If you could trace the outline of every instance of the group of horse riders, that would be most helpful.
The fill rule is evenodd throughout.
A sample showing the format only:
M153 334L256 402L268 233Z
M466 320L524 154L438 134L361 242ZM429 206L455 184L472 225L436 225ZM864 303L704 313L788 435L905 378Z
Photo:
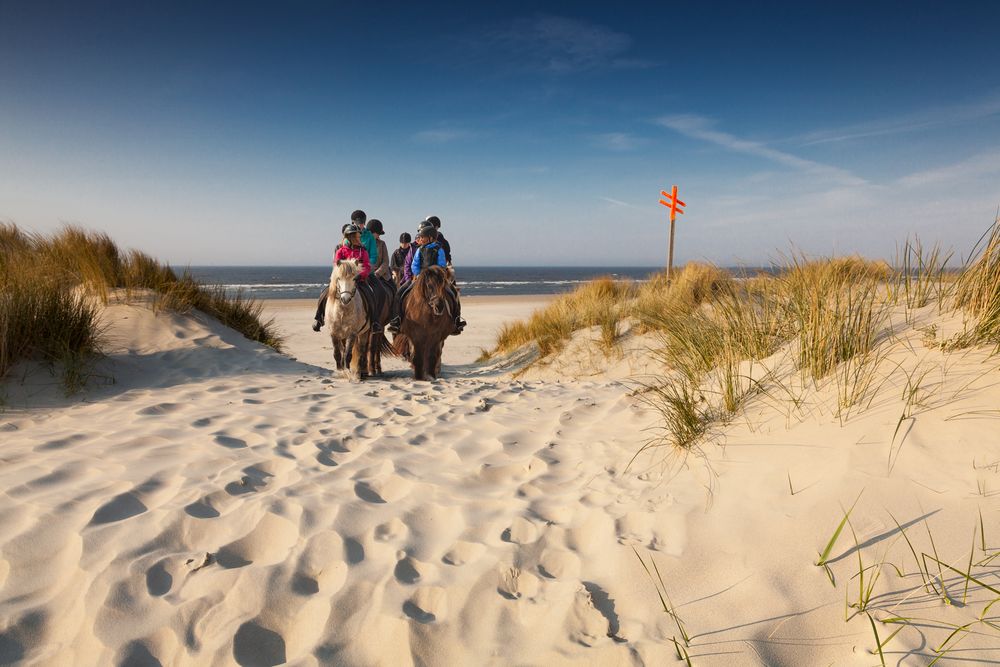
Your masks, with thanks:
M381 312L384 299L392 299L391 318L387 325L390 332L399 333L404 299L412 287L415 279L424 268L435 265L450 269L452 262L450 244L439 231L441 223L437 216L429 216L419 224L414 240L407 232L401 235L399 248L389 257L386 243L380 238L385 233L381 221L377 219L368 220L365 211L357 210L351 214L351 222L342 227L343 240L334 251L334 263L345 260L356 260L361 267L356 284L367 307L373 333L382 333L384 323L379 321L377 313ZM462 318L457 285L452 284L451 295L455 310L454 335L461 334L467 322ZM319 332L324 324L328 288L325 288L319 298L313 330Z

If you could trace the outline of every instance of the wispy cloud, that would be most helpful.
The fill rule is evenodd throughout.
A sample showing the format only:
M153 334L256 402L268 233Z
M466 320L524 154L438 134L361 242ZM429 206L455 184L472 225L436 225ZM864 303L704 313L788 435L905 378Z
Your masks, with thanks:
M995 95L975 102L948 106L935 107L889 118L876 119L862 123L814 131L788 140L803 146L911 132L943 126L960 124L1000 114L1000 95Z
M438 129L430 129L417 132L412 136L412 140L417 143L430 144L441 144L471 139L475 136L475 133L469 130L450 128L440 128Z
M731 134L714 129L714 121L701 116L690 114L663 116L657 120L658 124L688 137L708 142L731 151L752 155L781 164L799 171L827 177L849 185L863 185L865 180L844 169L802 158L771 147L761 142L743 139Z
M621 200L615 199L610 197L600 196L599 199L611 204L615 206L634 209L641 209L644 208Z
M573 18L545 15L539 15L514 21L499 29L488 32L481 40L481 45L489 49L493 55L501 54L506 62L515 66L557 74L649 66L649 62L628 56L632 43L632 37L602 25Z
M633 150L641 146L646 143L645 139L626 133L616 132L593 135L591 138L592 143L597 147L612 151L621 152L625 152Z
M972 181L981 177L1000 174L1000 149L995 149L991 151L980 153L964 160L946 166L929 169L913 173L898 179L897 183L904 188L911 188L935 186L946 186L951 183Z

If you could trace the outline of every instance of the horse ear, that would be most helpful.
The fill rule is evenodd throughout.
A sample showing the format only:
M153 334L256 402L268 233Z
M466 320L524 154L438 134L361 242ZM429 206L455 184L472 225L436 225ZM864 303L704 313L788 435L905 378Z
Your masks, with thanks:
M339 259L336 262L336 266L340 266L343 260Z

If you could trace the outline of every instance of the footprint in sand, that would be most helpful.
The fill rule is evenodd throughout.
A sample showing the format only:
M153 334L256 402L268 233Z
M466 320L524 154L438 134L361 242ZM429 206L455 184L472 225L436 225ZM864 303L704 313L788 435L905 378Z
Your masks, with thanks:
M134 492L130 491L116 496L96 510L88 525L99 525L118 522L145 513L149 508L140 500Z
M174 403L162 403L140 409L135 413L140 416L163 416L171 414L180 409L182 405Z
M408 616L421 623L428 624L443 620L446 616L448 607L446 590L440 587L424 587L417 590L414 594L403 606L403 610Z
M255 621L247 621L240 626L233 640L233 658L238 665L249 667L267 667L284 664L287 660L285 639L280 634L267 628Z
M611 635L608 619L594 605L591 594L584 586L576 594L571 612L568 621L570 632L570 638L574 641L585 646L593 646Z
M247 444L245 440L221 434L216 434L214 439L215 444L231 449L237 449L246 448Z
M310 539L299 559L292 583L293 591L301 595L309 595L322 591L324 595L331 596L342 588L347 578L348 568L342 557L345 552L346 543L337 532L323 532Z
M546 549L542 554L539 560L538 569L539 573L546 577L553 579L575 579L579 577L581 564L579 557L569 551L558 549Z
M402 540L408 535L409 529L406 524L397 517L394 517L388 521L380 525L375 528L374 535L375 539L382 542L390 542Z
M173 575L168 568L168 561L164 559L158 562L146 572L146 583L149 594L156 597L163 596L171 590L173 583Z
M501 567L499 574L498 591L502 596L512 600L535 597L540 589L540 583L537 577L516 567Z
M485 544L461 541L453 545L443 557L442 561L447 564L454 566L460 566L468 563L472 563L479 559L486 551Z
M616 520L616 531L619 542L623 544L648 544L652 538L652 516L644 512L630 512Z
M533 523L522 517L515 517L510 526L502 533L501 538L503 541L517 544L530 544L538 540L538 529Z
M394 576L400 583L407 584L414 584L421 581L425 581L435 573L435 569L432 565L422 562L403 552L398 553L399 559L394 569Z
M89 436L82 434L75 434L70 436L49 441L34 448L34 451L45 451L62 450L76 443L87 440Z

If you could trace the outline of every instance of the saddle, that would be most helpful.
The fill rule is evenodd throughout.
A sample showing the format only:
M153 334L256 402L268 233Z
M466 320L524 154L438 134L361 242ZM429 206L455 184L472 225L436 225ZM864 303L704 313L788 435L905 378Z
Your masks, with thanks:
M372 290L360 289L358 291L361 297L367 318L369 322L374 320L373 314L382 311L384 304L390 303L395 294L395 286L389 282L373 274L369 276L367 284Z

